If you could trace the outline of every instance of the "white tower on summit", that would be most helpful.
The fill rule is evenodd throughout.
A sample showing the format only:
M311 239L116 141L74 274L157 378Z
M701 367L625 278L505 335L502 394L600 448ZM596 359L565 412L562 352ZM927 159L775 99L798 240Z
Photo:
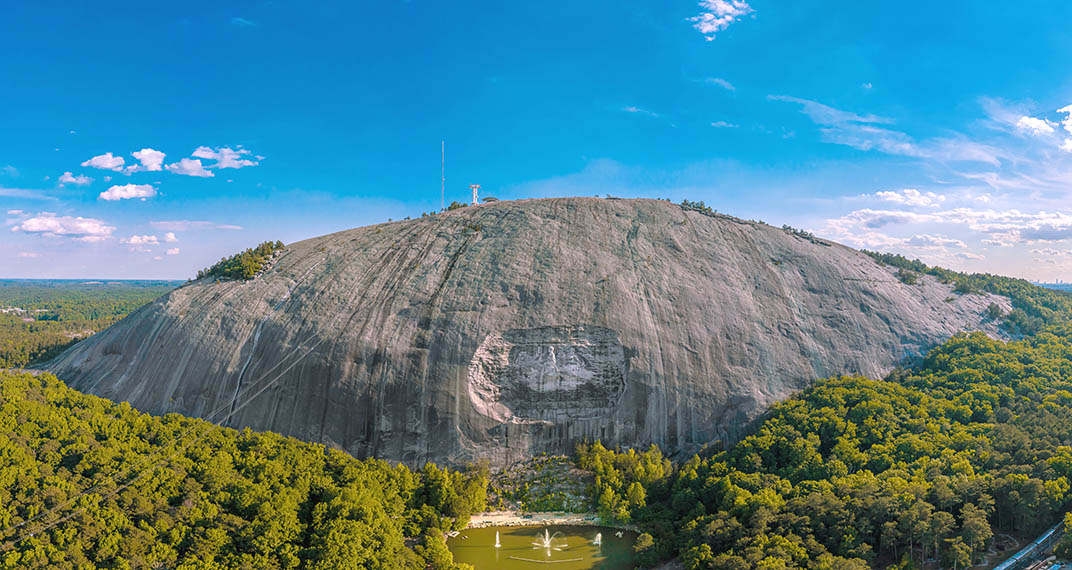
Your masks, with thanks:
M472 200L472 205L478 205L478 191L480 188L480 184L471 184L470 187L473 193Z

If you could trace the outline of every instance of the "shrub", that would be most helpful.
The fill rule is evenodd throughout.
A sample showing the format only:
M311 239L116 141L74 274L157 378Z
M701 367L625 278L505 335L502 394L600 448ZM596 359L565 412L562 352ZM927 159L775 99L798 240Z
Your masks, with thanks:
M896 277L903 283L909 285L915 285L918 281L918 274L912 271L901 268L897 271Z
M1000 306L995 303L991 303L987 308L986 313L987 317L992 320L996 320L1005 315L1004 310Z
M684 199L680 205L682 209L695 211L708 216L714 217L719 212L709 207L702 201L695 202Z

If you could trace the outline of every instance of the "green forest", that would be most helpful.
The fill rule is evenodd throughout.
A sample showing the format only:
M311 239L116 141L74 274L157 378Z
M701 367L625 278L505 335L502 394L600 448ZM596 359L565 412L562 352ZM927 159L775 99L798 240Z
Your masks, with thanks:
M130 281L103 283L39 280L0 281L0 368L19 368L50 359L72 344L109 326L137 308L161 296L177 286L179 282L149 281Z
M488 470L448 471L429 465L419 472L377 460L358 460L344 453L271 433L241 432L173 414L156 417L70 389L53 376L0 372L0 569L148 568L219 569L455 568L442 531L465 526L471 513L484 509Z
M920 567L926 559L937 558L945 568L962 568L980 562L999 532L1031 537L1059 521L1072 502L1072 295L1033 286L1025 281L982 274L966 275L933 268L900 257L875 255L878 260L905 271L933 275L955 285L960 294L987 291L1010 296L1015 308L1007 315L992 315L1022 339L1008 342L994 340L981 333L960 334L930 352L914 370L896 370L884 380L850 377L829 378L769 411L755 433L727 450L710 450L672 468L657 449L612 451L597 443L578 445L577 464L597 474L592 491L594 506L605 519L631 524L645 531L637 552L645 565L679 555L688 569ZM1072 558L1072 532L1059 545L1058 554ZM1072 531L1072 516L1064 523Z

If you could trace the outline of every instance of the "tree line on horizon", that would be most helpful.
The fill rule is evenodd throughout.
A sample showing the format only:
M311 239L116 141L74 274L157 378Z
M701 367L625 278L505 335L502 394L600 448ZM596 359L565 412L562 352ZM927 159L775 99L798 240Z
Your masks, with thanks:
M136 309L170 291L174 287L163 284L128 284L108 285L64 284L61 288L44 283L15 283L0 286L0 308L8 311L0 313L0 368L21 368L50 359L78 341L106 328Z

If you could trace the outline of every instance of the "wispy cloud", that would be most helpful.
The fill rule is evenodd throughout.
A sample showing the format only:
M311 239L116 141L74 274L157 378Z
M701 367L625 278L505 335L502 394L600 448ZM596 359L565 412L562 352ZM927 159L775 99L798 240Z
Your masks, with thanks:
M849 123L872 124L889 124L895 122L891 119L871 114L863 115L838 109L816 101L785 95L768 95L769 100L786 102L798 104L802 107L802 111L815 123L828 126L837 126Z
M706 83L716 85L730 91L736 91L736 87L732 83L725 79L721 78L708 78L703 81Z
M57 198L48 194L43 190L16 188L12 188L0 186L0 197L25 199L36 200L56 200Z
M622 111L633 114L637 114L654 118L660 117L659 114L642 108L634 106L626 106L621 109Z
M207 221L183 220L150 221L151 226L160 230L173 231L208 230L222 229L223 230L239 230L243 229L241 226L228 224L219 224Z
M699 5L703 11L698 15L689 19L693 23L693 27L703 35L707 41L713 41L718 33L723 31L743 17L754 12L751 6L744 0L700 0Z
M711 126L717 128L737 128L740 126L737 124L731 123L724 121L716 121L711 123Z
M978 162L998 166L1001 160L1009 157L1009 153L997 147L969 139L960 135L916 141L910 135L885 126L894 123L892 119L871 114L860 114L835 108L815 101L785 95L769 95L768 99L801 105L801 111L820 127L819 131L824 142L848 146L865 151L875 151L892 155L933 159L950 162Z
M248 28L256 27L259 25L255 22L241 17L232 17L230 21L232 25L237 27Z

